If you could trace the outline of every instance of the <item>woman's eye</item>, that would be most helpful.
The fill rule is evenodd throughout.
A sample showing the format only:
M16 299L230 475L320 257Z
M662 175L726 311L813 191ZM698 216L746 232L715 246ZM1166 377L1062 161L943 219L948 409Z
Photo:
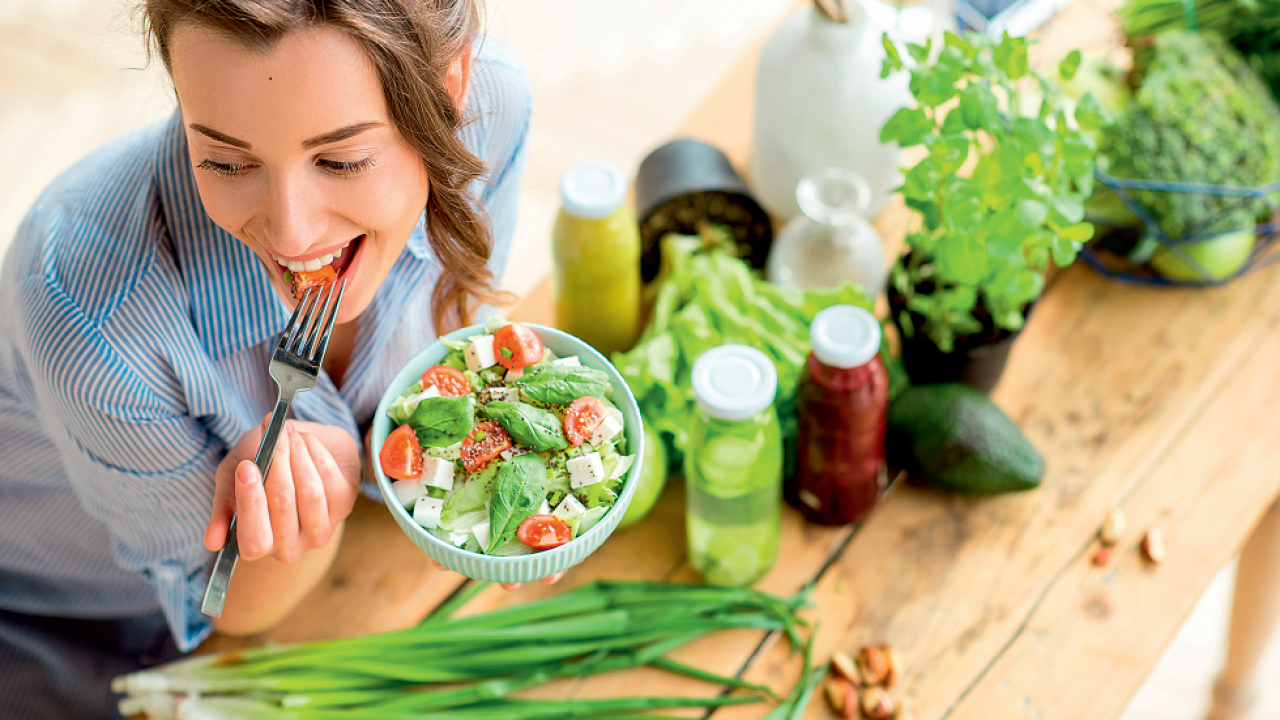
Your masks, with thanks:
M223 177L236 177L241 175L251 168L250 164L240 163L225 163L214 161L209 159L205 159L200 162L197 167L214 173Z
M316 161L315 165L332 174L341 176L358 174L369 169L375 164L372 156L358 161L348 162L319 158Z

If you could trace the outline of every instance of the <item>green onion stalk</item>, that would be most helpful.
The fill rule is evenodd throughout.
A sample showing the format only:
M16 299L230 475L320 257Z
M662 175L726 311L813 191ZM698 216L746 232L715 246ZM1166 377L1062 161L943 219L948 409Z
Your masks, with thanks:
M643 711L677 708L710 708L780 699L766 686L683 664L666 656L675 649L720 630L746 628L788 634L794 648L806 647L804 681L783 703L790 718L810 678L812 642L805 643L798 630L808 624L796 614L807 604L807 591L782 599L757 590L633 582L597 581L548 598L465 617L452 615L488 584L475 583L415 627L372 635L201 655L118 677L112 683L113 691L124 695L118 709L126 717L144 713L149 719L216 720L373 720L537 720L559 718L644 718ZM624 697L557 701L518 699L516 693L557 679L587 676L645 666L747 693L712 697Z

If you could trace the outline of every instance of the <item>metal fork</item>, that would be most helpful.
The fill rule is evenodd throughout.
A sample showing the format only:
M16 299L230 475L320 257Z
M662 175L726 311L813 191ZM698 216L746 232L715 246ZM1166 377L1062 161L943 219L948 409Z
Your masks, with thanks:
M254 460L265 482L290 403L297 393L312 390L315 386L345 287L344 279L339 288L332 283L308 289L296 307L271 358L269 371L279 388L277 403ZM224 546L219 552L202 601L201 612L211 617L220 617L225 603L227 591L238 560L237 515L233 515Z

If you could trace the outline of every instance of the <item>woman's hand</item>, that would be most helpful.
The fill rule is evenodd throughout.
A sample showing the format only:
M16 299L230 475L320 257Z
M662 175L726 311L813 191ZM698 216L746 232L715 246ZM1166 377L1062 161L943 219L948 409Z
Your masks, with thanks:
M315 423L287 419L264 484L253 460L265 429L265 423L244 435L231 449L218 468L211 520L205 534L205 548L215 552L223 546L233 513L237 513L237 532L241 557L248 561L270 556L284 563L294 563L307 551L325 546L334 531L351 512L358 491L360 462L358 449L352 438L344 430Z

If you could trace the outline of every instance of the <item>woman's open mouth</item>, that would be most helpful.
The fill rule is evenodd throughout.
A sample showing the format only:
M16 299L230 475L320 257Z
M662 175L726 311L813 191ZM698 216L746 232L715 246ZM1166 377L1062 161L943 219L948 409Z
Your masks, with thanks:
M295 297L300 298L308 288L328 282L335 282L342 278L345 271L352 266L366 236L362 233L345 246L332 253L306 261L296 261L275 259L285 282L290 283L292 292Z

